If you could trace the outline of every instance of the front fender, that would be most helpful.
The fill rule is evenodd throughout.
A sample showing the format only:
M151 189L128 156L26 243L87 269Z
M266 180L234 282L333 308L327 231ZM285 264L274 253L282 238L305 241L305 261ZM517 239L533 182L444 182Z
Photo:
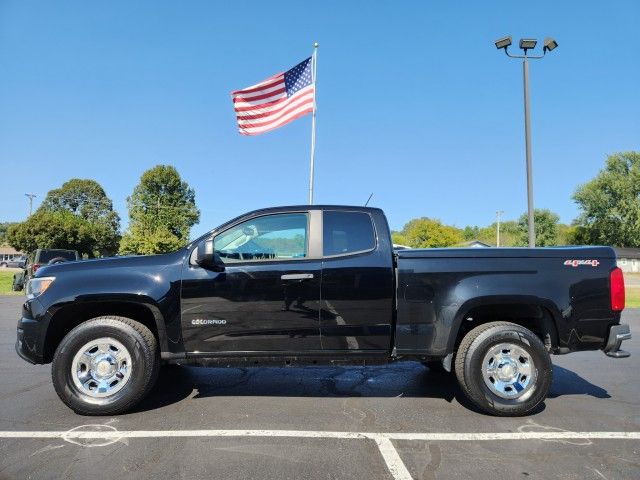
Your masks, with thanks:
M173 278L168 270L151 272L111 269L96 269L92 271L71 271L57 276L56 280L48 290L38 297L45 313L40 320L42 329L47 332L55 327L56 320L72 314L97 316L109 314L127 316L128 312L140 312L139 308L144 308L153 320L159 341L161 351L182 352L182 347L179 316L180 308L179 279Z

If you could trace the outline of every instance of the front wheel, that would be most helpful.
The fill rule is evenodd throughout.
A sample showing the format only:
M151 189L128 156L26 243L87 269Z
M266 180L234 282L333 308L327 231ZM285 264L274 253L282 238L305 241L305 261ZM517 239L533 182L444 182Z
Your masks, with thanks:
M549 355L540 339L528 329L516 324L505 322L492 322L475 328L464 337L457 351L455 363L455 372L464 394L481 410L496 416L522 416L530 413L544 401L550 388L552 379L552 363Z
M85 415L112 415L122 413L134 407L148 393L157 378L160 364L157 342L152 332L145 326L128 318L113 316L105 316L96 318L80 324L66 335L56 350L52 365L52 377L55 389L61 400L69 407L77 413Z

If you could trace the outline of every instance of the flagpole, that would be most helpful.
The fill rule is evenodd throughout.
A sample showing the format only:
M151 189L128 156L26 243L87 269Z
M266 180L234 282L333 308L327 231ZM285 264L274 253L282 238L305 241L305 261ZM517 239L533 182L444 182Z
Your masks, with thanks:
M319 44L314 42L314 48L312 56L312 75L314 90L312 120L311 143L310 169L309 188L309 205L313 204L314 178L315 145L316 115L316 89L317 91L316 74L317 52Z

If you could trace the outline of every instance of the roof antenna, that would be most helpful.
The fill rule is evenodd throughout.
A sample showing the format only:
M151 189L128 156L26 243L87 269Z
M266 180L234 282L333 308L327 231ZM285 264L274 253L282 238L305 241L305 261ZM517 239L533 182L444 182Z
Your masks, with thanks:
M366 207L371 199L373 195L373 191L368 198L364 206Z

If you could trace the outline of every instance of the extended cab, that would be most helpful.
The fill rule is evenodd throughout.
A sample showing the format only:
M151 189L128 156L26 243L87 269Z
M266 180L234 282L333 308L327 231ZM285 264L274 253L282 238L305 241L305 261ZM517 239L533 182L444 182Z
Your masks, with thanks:
M21 357L32 363L52 363L52 377L58 396L74 411L84 414L116 414L130 409L151 390L162 362L225 366L266 364L371 363L412 360L455 373L464 393L482 410L497 415L522 415L532 411L545 399L551 383L552 369L550 355L583 350L602 350L613 359L629 356L619 346L631 336L628 326L619 323L624 304L624 282L611 247L393 250L387 220L380 209L342 206L294 206L253 211L228 222L172 254L91 260L41 267L27 285L27 299L18 325L16 349Z

